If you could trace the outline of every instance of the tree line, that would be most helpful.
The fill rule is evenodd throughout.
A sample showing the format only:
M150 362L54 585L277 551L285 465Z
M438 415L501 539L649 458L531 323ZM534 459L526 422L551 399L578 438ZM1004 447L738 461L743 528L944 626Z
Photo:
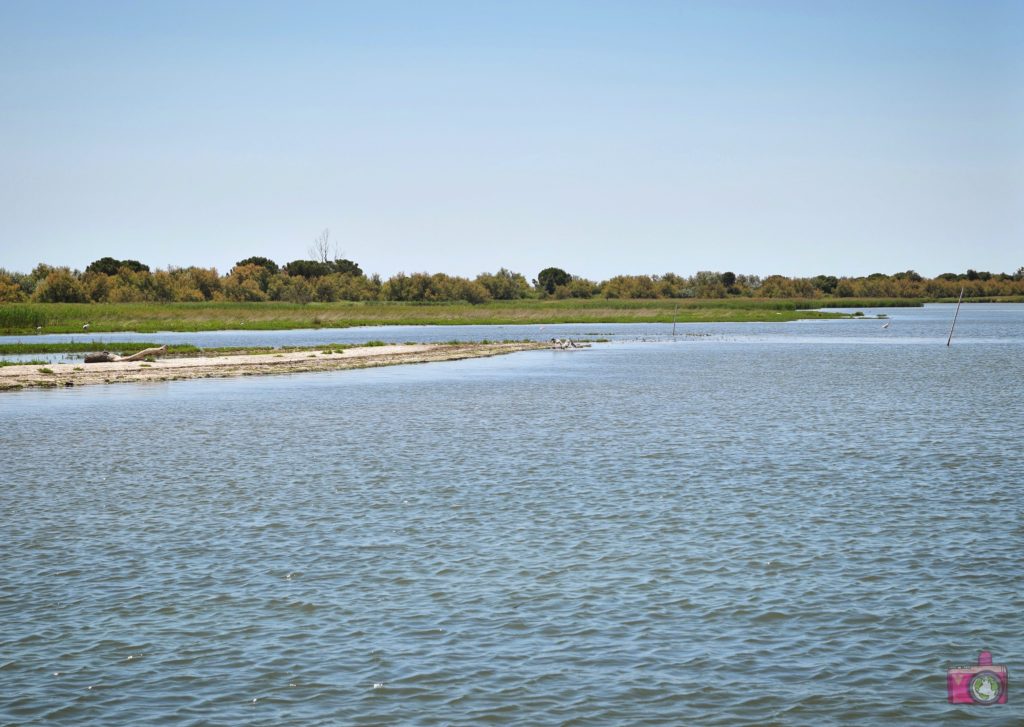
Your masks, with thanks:
M590 298L622 299L755 297L760 298L955 298L963 287L966 297L1024 296L1024 266L1012 274L970 271L925 278L912 270L891 274L877 273L860 277L815 276L806 278L775 275L764 277L726 272L701 271L687 277L668 272L662 275L619 275L597 283L555 267L544 268L530 282L523 274L502 268L494 273L482 273L473 279L441 273L399 273L385 280L378 275L366 275L355 261L324 256L317 260L295 260L280 266L271 259L255 256L238 261L225 276L214 268L180 267L152 270L142 262L104 257L89 264L84 271L40 263L28 274L0 269L0 302L124 302L283 301L300 303L346 301L463 301L476 304L494 300Z

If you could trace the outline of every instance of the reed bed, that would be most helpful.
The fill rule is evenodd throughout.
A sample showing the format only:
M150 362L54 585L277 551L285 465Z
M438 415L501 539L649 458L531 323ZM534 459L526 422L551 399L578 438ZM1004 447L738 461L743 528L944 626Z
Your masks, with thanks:
M0 329L6 334L61 333L195 331L216 330L276 330L306 328L393 325L468 325L552 323L714 322L781 321L837 315L800 310L793 300L709 300L675 299L641 300L572 299L507 301L473 305L466 303L425 303L355 302L298 304L269 302L249 303L163 303L89 304L37 303L0 305Z
M279 302L123 303L34 303L0 304L0 329L4 334L138 332L233 330L274 330L392 325L499 325L577 323L759 322L842 317L830 308L920 307L926 299L870 298L765 299L749 298L701 299L593 299L495 301L481 304L462 303L346 302L300 304ZM1020 302L1024 299L986 298L977 302ZM81 342L93 351L95 343Z

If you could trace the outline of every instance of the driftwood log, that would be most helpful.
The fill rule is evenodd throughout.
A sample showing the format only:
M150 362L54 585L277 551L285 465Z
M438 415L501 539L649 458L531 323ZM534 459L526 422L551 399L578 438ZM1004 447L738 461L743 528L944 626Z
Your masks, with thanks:
M585 347L574 342L573 340L568 338L564 340L557 338L551 338L552 348L568 349L571 348L578 348Z
M87 354L84 358L84 363L119 362L129 362L141 360L151 356L157 356L165 353L167 349L166 345L145 349L129 356L118 356L107 351Z

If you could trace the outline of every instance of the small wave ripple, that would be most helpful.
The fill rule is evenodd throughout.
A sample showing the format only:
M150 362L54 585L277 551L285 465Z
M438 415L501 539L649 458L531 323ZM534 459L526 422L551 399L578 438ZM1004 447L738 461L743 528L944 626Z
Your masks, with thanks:
M1021 348L972 346L956 351L830 344L784 349L710 343L698 346L600 346L577 355L548 352L394 370L17 395L1 403L3 543L0 559L0 723L488 724L641 723L725 725L1007 723L1017 706L980 710L946 704L944 669L987 648L1019 674L1024 585L1018 443L1023 414L1007 398L1024 381Z

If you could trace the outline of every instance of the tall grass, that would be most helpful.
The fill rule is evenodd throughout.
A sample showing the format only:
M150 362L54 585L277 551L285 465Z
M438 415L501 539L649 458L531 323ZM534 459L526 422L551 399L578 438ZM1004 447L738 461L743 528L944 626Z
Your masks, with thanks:
M983 297L965 298L963 302L978 303L1024 303L1024 296L997 296L993 297ZM955 303L958 301L958 297L951 297L947 298L940 298L929 302Z
M44 304L40 303L0 305L0 330L7 334L33 333L38 325L47 333L80 333L87 322L91 333L122 331L148 333L165 331L246 330L276 330L302 328L395 325L462 325L557 323L709 322L778 321L837 316L833 314L799 310L806 307L818 307L826 301L731 299L662 299L650 300L584 299L503 301L474 305L463 303L349 302L300 304L270 302L248 303L211 302L207 303ZM867 307L865 301L828 300L829 305L852 305Z
M819 299L795 299L791 301L798 309L857 308L903 307L922 307L927 300L915 298L821 298Z
M37 304L0 304L0 329L13 331L26 330L33 330L38 326L46 326L46 315L43 307Z

